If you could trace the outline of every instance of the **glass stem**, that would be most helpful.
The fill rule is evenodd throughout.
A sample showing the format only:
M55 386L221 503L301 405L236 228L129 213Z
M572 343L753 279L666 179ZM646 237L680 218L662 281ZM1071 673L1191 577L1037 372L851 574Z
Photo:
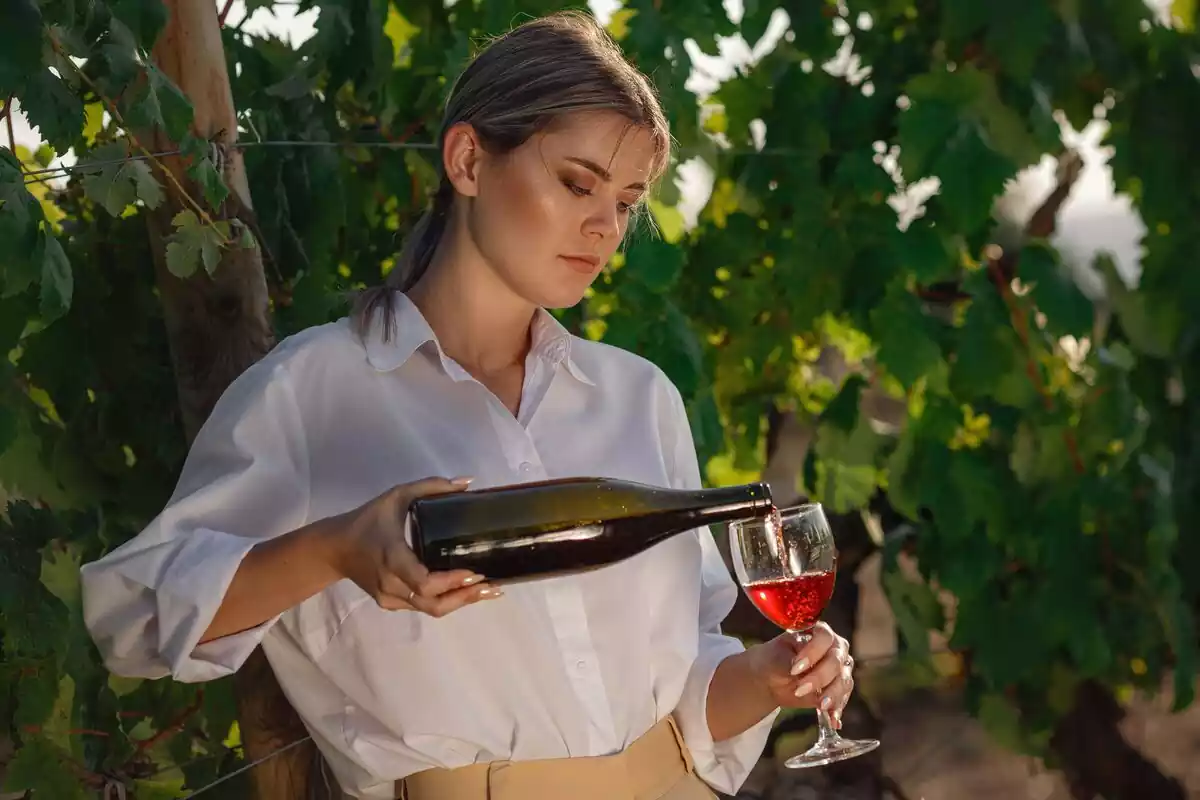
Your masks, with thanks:
M838 739L839 735L833 727L829 713L818 708L817 713L819 736L817 744L820 745L832 740Z
M839 736L833 726L829 713L819 708L816 709L817 716L819 736L817 744L820 745L828 741L838 739ZM791 631L801 645L807 644L812 638L810 629Z

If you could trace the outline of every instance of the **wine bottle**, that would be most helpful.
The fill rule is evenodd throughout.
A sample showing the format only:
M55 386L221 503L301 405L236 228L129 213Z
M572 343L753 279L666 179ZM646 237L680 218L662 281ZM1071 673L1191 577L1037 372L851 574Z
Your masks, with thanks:
M423 497L414 501L410 509L411 547L429 570L469 569L495 583L532 579L596 569L632 557L673 536L705 525L766 516L774 507L769 487L764 483L695 490L666 489L622 480L599 478L568 478Z

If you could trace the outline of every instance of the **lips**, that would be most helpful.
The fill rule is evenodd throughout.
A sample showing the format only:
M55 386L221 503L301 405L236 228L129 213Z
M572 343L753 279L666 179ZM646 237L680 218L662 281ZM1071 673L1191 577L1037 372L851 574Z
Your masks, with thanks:
M583 274L591 275L597 271L601 265L601 261L598 257L588 254L575 254L571 255L562 255L558 257L574 270Z

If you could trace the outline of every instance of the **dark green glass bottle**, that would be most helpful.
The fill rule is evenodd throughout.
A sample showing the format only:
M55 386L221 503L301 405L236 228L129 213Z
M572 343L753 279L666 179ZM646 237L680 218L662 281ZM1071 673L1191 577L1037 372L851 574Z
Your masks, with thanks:
M774 511L770 489L765 483L695 490L666 489L622 480L599 478L569 478L432 496L416 499L410 510L412 549L429 570L469 569L496 583L552 576L595 569L632 557L675 535L703 526L765 516Z

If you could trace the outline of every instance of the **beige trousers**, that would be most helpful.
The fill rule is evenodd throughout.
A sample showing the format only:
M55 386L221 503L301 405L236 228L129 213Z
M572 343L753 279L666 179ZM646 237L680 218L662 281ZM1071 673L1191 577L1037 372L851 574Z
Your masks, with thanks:
M713 800L716 796L694 773L692 759L673 718L669 716L619 754L609 756L553 759L516 762L501 761L449 770L433 769L413 775L397 783L397 797L401 800Z

